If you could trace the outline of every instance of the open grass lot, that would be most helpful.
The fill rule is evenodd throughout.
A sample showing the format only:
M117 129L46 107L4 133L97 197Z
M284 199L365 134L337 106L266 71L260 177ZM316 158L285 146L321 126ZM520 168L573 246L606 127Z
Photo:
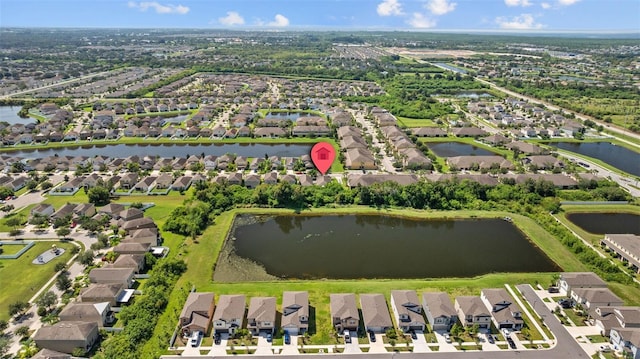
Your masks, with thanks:
M66 263L71 257L71 250L74 244L55 241L38 241L33 247L23 254L20 258L13 260L0 260L0 298L0 319L9 320L8 309L9 305L19 300L29 300L54 274L54 268L57 263L61 262ZM31 263L37 256L50 249L52 244L56 244L59 248L63 248L66 250L64 254L44 265L36 265Z
M410 127L408 128L417 127L438 127L438 126L433 120L427 119L416 119L404 117L397 117L398 121L401 126Z
M27 245L18 243L14 244L10 244L4 243L0 248L2 248L2 255L12 255L17 253L21 250ZM11 241L4 241L7 242L13 242Z
M493 147L475 140L476 139L471 138L451 137L434 137L430 138L420 138L419 140L427 145L431 143L454 142L467 144L493 152L497 155L503 156L507 156L507 159L513 161L513 152L504 148Z
M184 240L187 245L174 254L184 258L188 265L188 270L179 280L171 297L180 297L180 292L193 285L200 291L214 291L217 295L244 293L247 297L258 296L274 296L281 302L282 292L288 290L304 290L309 291L315 328L311 343L332 343L332 329L330 321L329 300L329 293L351 292L358 293L384 293L388 298L392 289L410 289L418 291L446 291L452 296L478 294L482 288L501 288L506 283L514 284L527 283L550 283L554 273L496 273L473 278L383 280L289 280L262 282L222 283L213 281L213 267L236 214L245 213L294 214L292 210L280 209L238 209L223 214L216 218L215 224L209 227L196 243L189 239ZM375 213L426 218L445 217L449 218L478 217L499 217L511 215L514 221L536 244L545 249L549 256L566 270L584 270L583 266L568 253L566 249L530 219L507 213L474 211L435 212L408 210L380 210L368 207L346 207L338 208L315 209L304 214L330 214ZM174 325L173 313L167 311L161 320L160 328L163 321L170 327ZM176 304L178 313L181 304Z

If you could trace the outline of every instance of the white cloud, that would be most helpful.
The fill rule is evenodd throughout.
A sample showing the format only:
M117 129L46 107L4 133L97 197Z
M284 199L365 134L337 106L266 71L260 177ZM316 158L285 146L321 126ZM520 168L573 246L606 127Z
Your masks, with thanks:
M550 9L552 6L552 5L546 2L542 2L544 3L541 3L541 7L546 10L546 9Z
M543 25L535 22L535 18L530 14L523 14L511 18L501 17L496 18L496 22L502 29L519 30L541 29Z
M425 6L432 14L437 15L443 15L450 12L454 11L458 3L449 2L448 0L430 0Z
M268 26L275 27L285 27L289 25L289 19L286 17L280 14L276 14L273 21L269 23L268 22Z
M396 0L383 0L377 7L377 12L379 16L397 16L403 14L402 9L402 5Z
M522 6L523 7L531 6L533 4L528 0L504 0L505 4L510 7Z
M407 22L410 25L415 28L431 28L436 26L436 21L427 17L420 13L415 12Z
M154 1L152 2L139 2L129 1L127 5L131 8L136 8L143 12L149 9L153 9L156 13L161 14L179 14L183 15L188 13L191 9L189 7L181 5L176 5L168 4L164 5Z
M558 3L561 5L565 6L569 6L574 4L580 1L581 0L558 0Z
M237 12L233 11L229 11L228 13L227 11L227 16L218 18L218 22L221 24L228 26L239 25L243 25L245 22L244 18Z

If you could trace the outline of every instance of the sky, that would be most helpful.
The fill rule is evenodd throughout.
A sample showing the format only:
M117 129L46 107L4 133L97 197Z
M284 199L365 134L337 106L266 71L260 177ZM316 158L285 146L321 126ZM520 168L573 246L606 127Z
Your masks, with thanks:
M0 27L82 27L159 28L262 29L320 29L453 31L458 30L551 32L555 31L640 32L640 0L156 0L152 1L116 0L0 0Z

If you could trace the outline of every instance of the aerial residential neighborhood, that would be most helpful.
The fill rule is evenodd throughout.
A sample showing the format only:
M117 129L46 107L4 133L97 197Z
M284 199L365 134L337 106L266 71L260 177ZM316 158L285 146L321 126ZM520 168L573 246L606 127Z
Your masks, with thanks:
M249 357L253 358L549 358L640 359L640 51L636 0L615 2L490 0L484 2L387 0L326 2L222 1L32 2L5 0L0 7L0 358L93 358L100 359Z

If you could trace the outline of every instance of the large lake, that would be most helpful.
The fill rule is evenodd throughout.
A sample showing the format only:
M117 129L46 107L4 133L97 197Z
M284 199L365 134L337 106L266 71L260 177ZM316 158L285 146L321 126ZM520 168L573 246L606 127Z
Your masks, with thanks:
M313 216L291 216L261 217L242 215L237 217L230 237L235 255L263 266L267 273L279 278L332 279L469 277L494 272L543 272L560 271L559 267L534 245L511 223L500 219L464 220L443 219L433 220L421 220L375 215Z
M588 232L596 234L633 234L640 235L640 215L629 213L567 213L567 219Z
M0 153L18 156L25 158L40 158L57 154L59 156L87 156L104 155L114 158L123 158L134 155L143 156L158 156L168 158L202 154L219 156L228 153L233 153L240 156L251 157L277 156L282 157L298 157L310 153L311 145L303 144L272 144L240 143L206 144L184 144L132 144L96 145L30 150L22 150Z
M496 155L496 153L490 151L485 149L474 146L469 144L456 142L443 142L439 143L427 143L427 147L434 152L434 154L440 157L454 157L458 156L481 155Z
M633 175L640 176L640 153L635 152L624 147L607 142L585 142L581 143L571 142L553 142L548 145L559 147L558 148L598 159L614 167Z

